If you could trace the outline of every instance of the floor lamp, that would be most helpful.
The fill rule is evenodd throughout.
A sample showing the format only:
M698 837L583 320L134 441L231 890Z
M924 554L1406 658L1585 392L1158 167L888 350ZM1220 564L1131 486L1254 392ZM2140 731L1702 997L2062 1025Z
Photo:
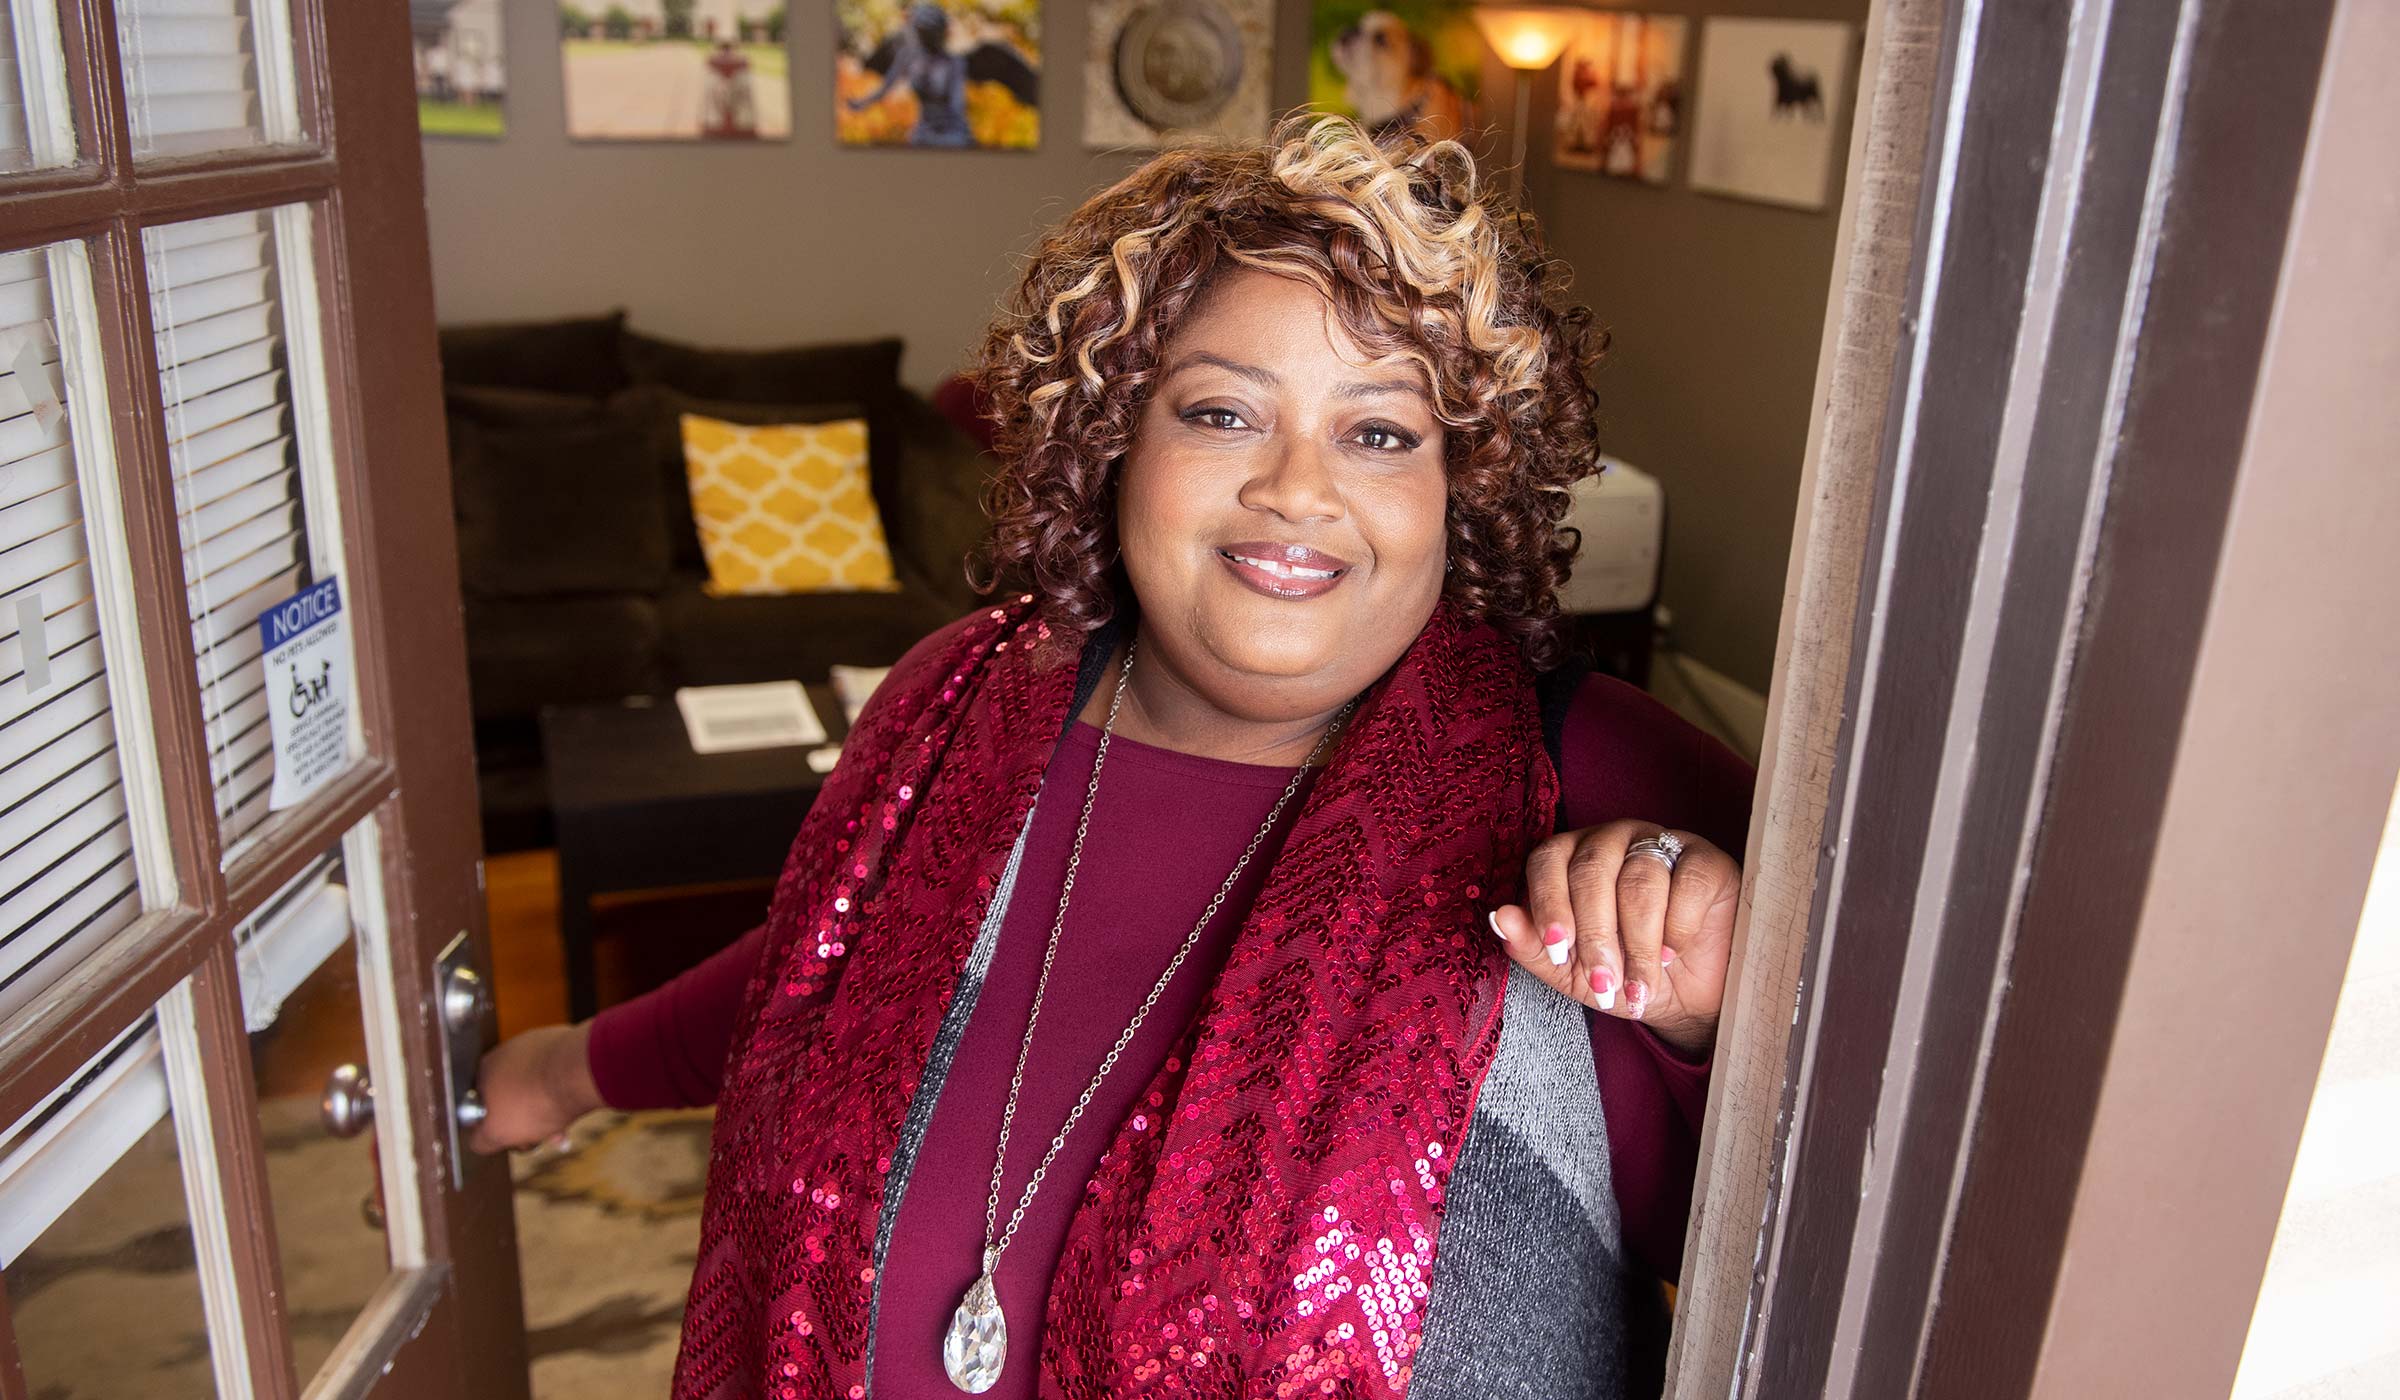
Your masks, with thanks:
M1532 74L1550 66L1589 19L1592 11L1560 5L1521 5L1479 4L1469 10L1489 46L1514 71L1516 115L1512 130L1511 192L1521 197L1527 152Z

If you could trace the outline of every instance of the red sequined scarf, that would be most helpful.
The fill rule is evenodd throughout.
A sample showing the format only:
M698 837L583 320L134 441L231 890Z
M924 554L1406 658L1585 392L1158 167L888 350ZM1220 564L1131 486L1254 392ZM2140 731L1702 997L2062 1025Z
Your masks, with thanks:
M1114 1136L1077 1209L1045 1309L1040 1395L1088 1400L1127 1395L1404 1397L1421 1336L1445 1185L1496 1043L1506 955L1482 928L1483 908L1516 895L1529 846L1546 832L1557 794L1529 674L1511 640L1442 606L1395 668L1368 692L1311 791L1205 1002L1142 1099L1165 1107L1100 1129ZM887 680L801 830L774 897L766 951L747 994L719 1107L703 1230L673 1393L682 1399L848 1400L865 1394L874 1241L896 1144L960 974L1072 704L1077 671L1027 654L1048 632L1023 598L953 625Z

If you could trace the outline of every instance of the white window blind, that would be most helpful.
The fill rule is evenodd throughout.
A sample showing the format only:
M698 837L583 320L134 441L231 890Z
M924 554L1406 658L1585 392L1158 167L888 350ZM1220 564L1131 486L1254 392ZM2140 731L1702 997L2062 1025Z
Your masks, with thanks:
M350 903L338 846L305 868L236 931L236 952L247 1029L254 1034L274 1024L285 1002L327 959L343 947L351 934Z
M169 1088L154 1011L144 1017L43 1100L0 1143L0 1266L10 1265L169 1110Z
M155 1010L128 1029L0 1137L0 1266L8 1265L169 1111L169 1086ZM247 1029L255 1033L272 1026L285 999L327 958L343 948L352 933L350 907L338 847L305 868L235 931Z
M267 690L257 618L315 580L284 327L274 219L270 211L245 212L147 229L145 237L161 388L216 807L227 862L238 854L267 816L273 773Z
M117 16L133 152L137 158L193 154L298 139L296 111L291 102L290 58L283 0L118 0Z
M48 255L31 250L0 255L0 456L0 790L0 1018L12 1014L58 980L83 956L142 912L133 834L101 634L101 621L53 322Z

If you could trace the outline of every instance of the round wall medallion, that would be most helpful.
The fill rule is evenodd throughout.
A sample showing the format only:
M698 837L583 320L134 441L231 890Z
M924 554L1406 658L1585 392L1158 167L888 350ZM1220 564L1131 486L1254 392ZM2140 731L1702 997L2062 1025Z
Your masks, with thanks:
M1129 111L1146 123L1161 129L1203 125L1227 104L1238 86L1244 65L1238 26L1219 0L1157 0L1130 13L1115 46L1115 76L1120 97Z

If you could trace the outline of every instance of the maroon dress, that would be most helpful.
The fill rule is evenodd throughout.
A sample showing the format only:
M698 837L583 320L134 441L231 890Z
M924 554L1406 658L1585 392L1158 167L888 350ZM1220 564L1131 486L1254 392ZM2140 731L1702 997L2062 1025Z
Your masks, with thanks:
M1065 1115L1290 779L1292 770L1196 757L1117 737L1112 743L1012 1128L998 1217L1002 1227ZM883 1271L874 1371L875 1393L890 1400L924 1400L957 1394L941 1367L941 1339L961 1295L979 1273L994 1148L1100 731L1079 722L1060 743L1049 767L997 948L902 1199ZM1561 782L1567 823L1578 828L1630 816L1694 832L1737 854L1744 838L1753 776L1736 756L1634 688L1595 676L1578 692L1563 733ZM1065 1143L1004 1256L998 1279L1013 1355L1038 1355L1043 1300L1074 1208L1114 1126L1144 1107L1134 1103L1199 1005L1300 806L1297 795ZM1628 1248L1663 1279L1678 1272L1708 1074L1633 1022L1590 1016L1614 1184ZM757 931L670 984L599 1014L590 1033L590 1066L604 1102L625 1109L713 1103L745 983L763 940ZM1037 1367L1010 1366L992 1395L1032 1396Z

